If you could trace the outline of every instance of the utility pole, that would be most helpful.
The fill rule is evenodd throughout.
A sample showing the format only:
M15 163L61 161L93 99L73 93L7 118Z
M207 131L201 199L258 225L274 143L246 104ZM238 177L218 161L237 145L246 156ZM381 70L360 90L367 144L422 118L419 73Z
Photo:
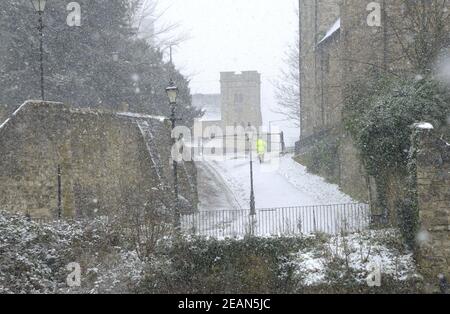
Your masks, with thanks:
M57 212L58 219L61 219L62 217L62 178L61 167L58 163L57 170L57 191L58 195Z
M45 101L44 82L44 75L43 56L43 27L44 29L43 22L43 11L39 11L39 30L40 36L39 34L40 40L40 70L41 74L40 81L41 95L42 101Z

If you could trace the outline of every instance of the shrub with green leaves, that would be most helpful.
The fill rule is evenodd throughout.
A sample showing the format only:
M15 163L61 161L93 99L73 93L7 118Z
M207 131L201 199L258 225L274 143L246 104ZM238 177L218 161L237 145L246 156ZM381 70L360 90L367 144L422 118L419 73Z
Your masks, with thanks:
M290 259L291 255L302 248L313 246L314 239L308 238L258 238L250 237L242 240L236 239L217 240L200 238L183 239L160 246L157 254L158 258L147 263L146 275L135 292L142 293L287 293L292 292L297 284L294 272L285 261Z
M373 81L361 82L349 86L344 109L345 124L355 140L369 174L375 177L390 170L406 171L409 150L411 145L412 124L424 121L430 122L437 128L444 124L450 111L450 93L448 88L429 77L412 79L395 77L379 77Z

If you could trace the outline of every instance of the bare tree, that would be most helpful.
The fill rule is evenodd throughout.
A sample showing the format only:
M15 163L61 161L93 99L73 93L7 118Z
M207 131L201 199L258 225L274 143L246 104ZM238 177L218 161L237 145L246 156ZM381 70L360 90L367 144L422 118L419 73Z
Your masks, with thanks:
M280 108L271 110L274 112L284 116L290 120L294 121L296 126L300 126L300 54L299 37L298 35L295 44L289 45L284 60L285 65L281 70L280 78L274 83L275 89L275 94ZM299 14L297 10L297 15Z
M158 4L158 0L134 0L133 9L134 14L133 15L134 18L133 25L135 25L137 37L138 36L153 44L151 45L162 48L166 47L175 46L188 39L188 34L180 30L181 26L180 22L166 21L164 18L170 7L161 8Z
M401 48L402 53L402 57L407 59L412 66L414 70L426 73L432 70L433 66L440 54L450 46L450 0L407 0L403 2L401 15L394 14L391 17L387 11L387 22L391 29L396 40Z

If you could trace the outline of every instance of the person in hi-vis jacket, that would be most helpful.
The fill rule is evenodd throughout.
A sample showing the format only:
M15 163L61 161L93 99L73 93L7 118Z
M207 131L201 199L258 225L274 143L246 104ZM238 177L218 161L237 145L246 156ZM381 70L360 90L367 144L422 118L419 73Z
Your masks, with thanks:
M263 163L264 161L264 157L266 150L266 142L260 138L258 138L256 145L257 152L260 163Z

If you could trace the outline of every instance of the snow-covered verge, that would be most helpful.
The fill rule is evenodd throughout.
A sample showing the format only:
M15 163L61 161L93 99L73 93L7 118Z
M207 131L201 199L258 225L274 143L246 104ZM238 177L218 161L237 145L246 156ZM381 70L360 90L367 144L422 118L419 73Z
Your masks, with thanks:
M123 236L123 230L108 220L99 218L87 223L73 222L59 222L51 224L39 224L29 221L24 217L0 212L0 294L15 293L89 293L93 294L102 293L296 293L319 292L324 293L385 292L419 292L420 280L416 273L411 255L399 241L395 231L370 231L357 235L343 235L327 236L323 234L295 237L246 237L242 239L218 239L197 237L162 237L148 256L142 256L134 249L132 240ZM66 280L71 271L66 268L69 263L78 263L81 267L81 287L69 287ZM365 280L370 272L371 263L381 266L381 287L369 287Z
M404 247L397 232L393 230L372 230L356 234L327 236L314 235L318 240L319 245L296 252L292 261L296 268L296 273L301 277L301 281L304 286L311 286L335 284L350 282L357 284L366 284L370 274L377 274L383 285L383 277L392 279L399 282L419 279L415 266L412 253ZM370 280L377 279L371 276Z
M296 162L293 158L292 153L284 156L280 157L280 166L278 170L278 173L285 177L288 182L295 186L298 190L303 191L313 199L316 205L323 204L336 204L357 203L349 196L340 191L337 185L328 183L325 179L319 176L312 174L307 171L306 167Z
M344 235L328 236L321 234L304 237L284 237L229 239L199 238L191 237L160 248L162 252L158 259L158 266L147 270L145 279L141 281L138 291L146 293L264 293L417 293L423 290L422 278L417 274L411 254L399 241L398 235L394 230L366 232L360 235ZM379 284L370 275L374 273L376 265L380 269ZM368 285L367 277L376 285Z

